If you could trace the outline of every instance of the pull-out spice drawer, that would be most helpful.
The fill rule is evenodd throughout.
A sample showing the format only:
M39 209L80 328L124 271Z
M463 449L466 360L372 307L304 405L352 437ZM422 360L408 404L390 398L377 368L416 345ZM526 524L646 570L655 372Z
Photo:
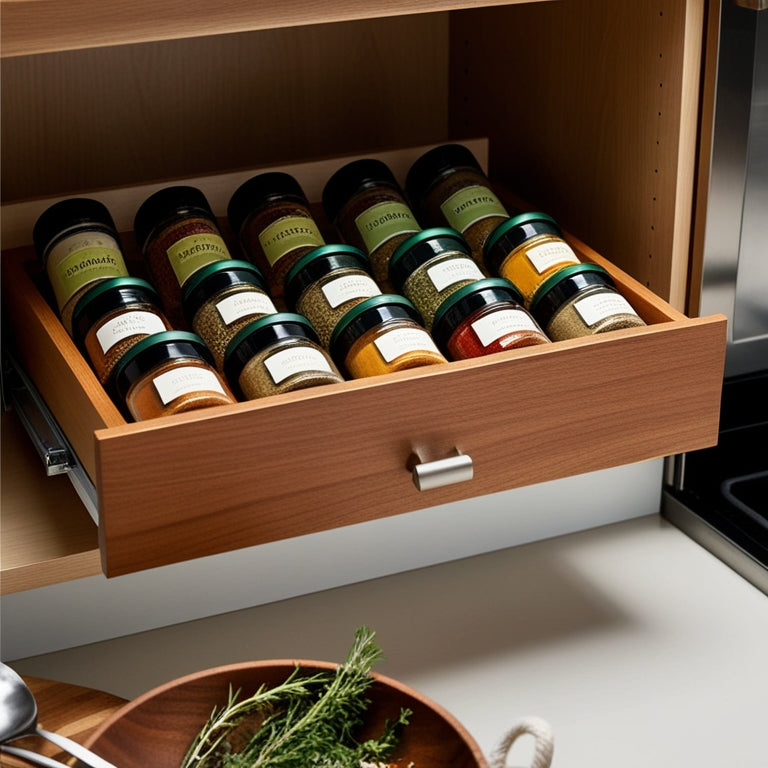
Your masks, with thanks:
M126 423L67 334L31 275L32 249L27 247L3 252L3 297L16 353L80 458L98 491L99 537L104 573L112 576L558 478L704 447L716 442L725 344L725 317L687 318L573 237L567 239L582 260L596 262L609 269L619 288L648 326L509 351L473 360L437 365L137 423ZM419 492L411 477L412 464L437 461L459 453L472 465L471 479Z

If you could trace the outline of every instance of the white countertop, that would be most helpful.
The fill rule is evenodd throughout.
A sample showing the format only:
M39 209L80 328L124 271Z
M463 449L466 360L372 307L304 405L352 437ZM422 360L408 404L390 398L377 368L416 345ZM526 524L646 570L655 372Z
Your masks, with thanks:
M95 687L130 698L170 678L220 664L265 657L343 660L357 625L373 627L387 659L376 670L406 682L446 707L467 727L488 755L510 724L524 715L537 715L549 721L556 735L553 768L767 768L768 760L768 598L667 522L652 516L200 620L11 662L19 672ZM530 746L523 741L510 754L509 766L528 765Z

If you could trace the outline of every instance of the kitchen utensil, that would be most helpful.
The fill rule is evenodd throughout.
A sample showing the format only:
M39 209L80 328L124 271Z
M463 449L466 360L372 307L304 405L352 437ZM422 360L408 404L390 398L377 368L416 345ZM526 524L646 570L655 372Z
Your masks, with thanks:
M70 768L66 764L36 752L21 748L4 745L0 745L0 753L4 753L15 756L23 760L48 768Z
M115 766L79 744L61 735L47 731L38 726L38 710L36 701L32 693L20 676L7 665L0 663L0 745L22 737L36 734L50 741L79 759L83 765L93 768L115 768Z

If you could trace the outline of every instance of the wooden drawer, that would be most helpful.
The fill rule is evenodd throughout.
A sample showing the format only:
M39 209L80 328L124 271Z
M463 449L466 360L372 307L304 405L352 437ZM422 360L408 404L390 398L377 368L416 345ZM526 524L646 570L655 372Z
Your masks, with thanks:
M473 361L454 362L139 423L126 423L97 381L38 288L29 268L36 257L29 246L3 252L3 297L16 353L68 438L98 491L99 535L103 571L111 576L373 519L543 481L700 448L716 442L725 345L725 317L689 319L572 236L568 238L581 259L603 264L649 326L497 354ZM472 480L419 492L408 470L415 458L429 463L457 451L471 457L474 469ZM318 187L308 176L319 178L343 159L289 168L309 190ZM242 174L205 180L202 186L211 199L233 190ZM133 189L120 198L128 209L146 191ZM397 154L401 166L420 149Z

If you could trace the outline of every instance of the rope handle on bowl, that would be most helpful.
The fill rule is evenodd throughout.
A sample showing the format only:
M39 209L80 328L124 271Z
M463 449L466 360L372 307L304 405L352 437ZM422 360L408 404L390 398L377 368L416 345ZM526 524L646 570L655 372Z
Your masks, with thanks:
M554 739L551 727L544 719L534 716L529 716L518 720L503 738L490 758L490 768L505 768L507 757L513 745L521 735L530 735L534 738L535 744L534 756L530 768L550 768L554 746Z

